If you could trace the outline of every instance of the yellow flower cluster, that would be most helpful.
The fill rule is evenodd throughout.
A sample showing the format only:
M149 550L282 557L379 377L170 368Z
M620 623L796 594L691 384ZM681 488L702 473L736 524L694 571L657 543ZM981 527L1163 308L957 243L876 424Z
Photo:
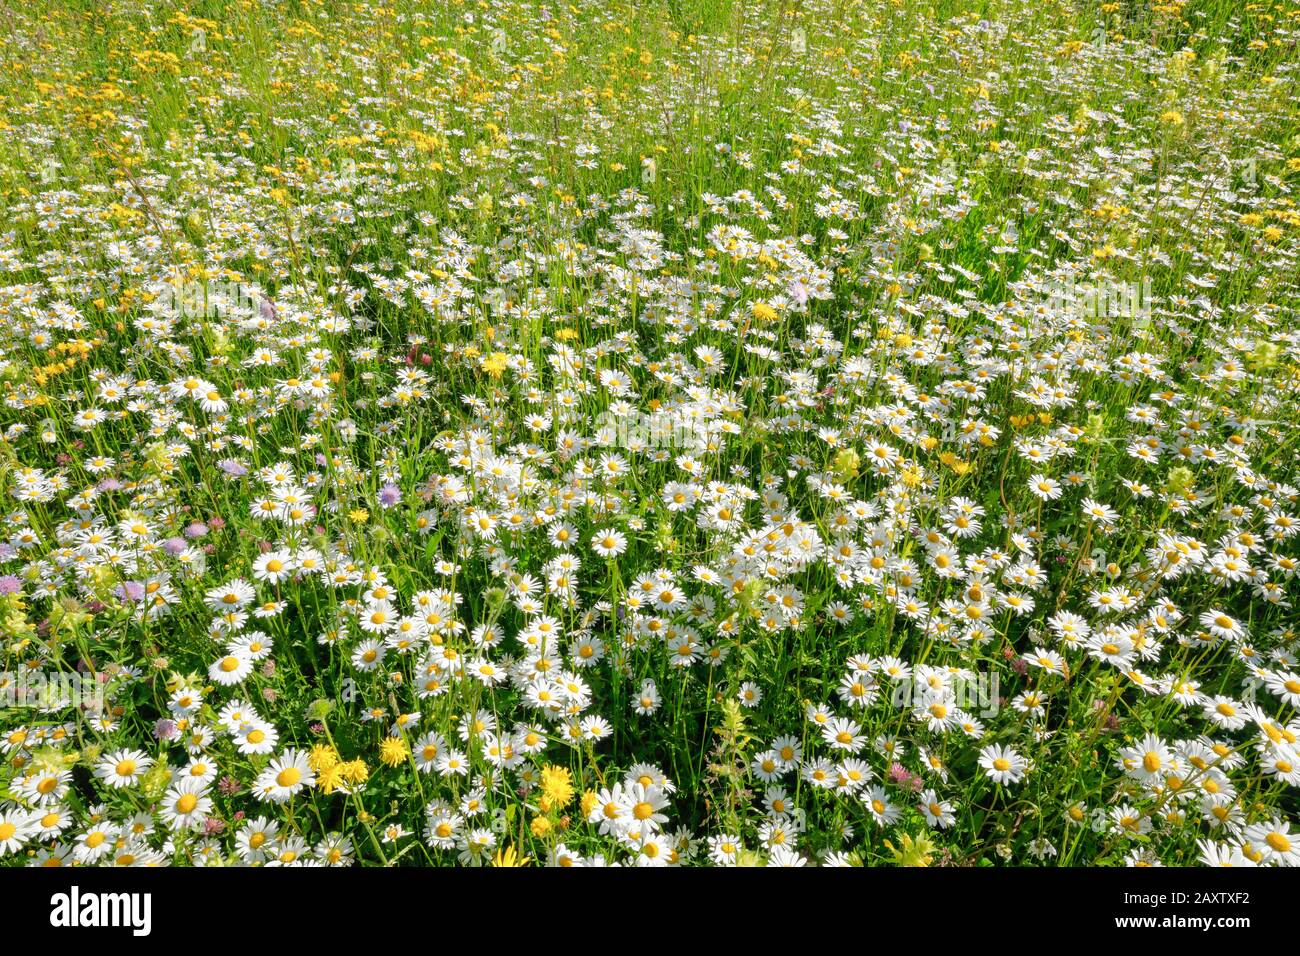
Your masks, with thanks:
M343 761L335 748L331 745L317 744L309 754L308 763L317 776L317 786L323 793L330 794L346 784L356 785L365 782L369 776L369 770L363 760Z
M544 812L548 812L565 807L572 801L574 794L570 770L556 765L548 765L541 771L541 784L542 794L538 804Z
M508 366L508 356L502 352L494 352L482 361L482 369L494 378L500 378L505 370Z
M410 752L409 746L402 737L388 737L380 744L380 759L386 766L394 767L405 761Z

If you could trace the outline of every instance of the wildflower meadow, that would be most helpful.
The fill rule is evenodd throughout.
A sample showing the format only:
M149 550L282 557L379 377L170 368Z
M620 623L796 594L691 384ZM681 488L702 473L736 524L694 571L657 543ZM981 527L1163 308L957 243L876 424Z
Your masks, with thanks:
M2 5L0 106L0 865L39 867L233 866L1295 866L1300 864L1300 8L1288 0L441 0L430 2L35 0Z

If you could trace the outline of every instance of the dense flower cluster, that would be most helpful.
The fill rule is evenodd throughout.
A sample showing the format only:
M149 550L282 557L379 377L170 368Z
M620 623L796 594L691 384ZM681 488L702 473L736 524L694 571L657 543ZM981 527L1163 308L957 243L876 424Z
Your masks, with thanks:
M873 0L723 16L592 1L493 0L477 4L232 9L229 24L115 2L103 14L109 52L83 46L77 15L12 12L0 105L6 224L0 248L0 628L0 860L38 865L439 865L1300 864L1300 620L1294 606L1300 555L1299 141L1293 136L1300 18L1283 2L1186 22L1182 3L1047 9L1032 0L998 0L996 19Z

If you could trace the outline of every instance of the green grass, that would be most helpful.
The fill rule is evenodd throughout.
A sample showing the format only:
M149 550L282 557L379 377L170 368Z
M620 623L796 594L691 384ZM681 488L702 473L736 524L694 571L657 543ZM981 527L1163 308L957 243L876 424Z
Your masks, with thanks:
M1 709L0 817L65 806L72 822L61 835L25 830L4 861L267 861L237 848L235 833L260 814L326 857L328 834L350 841L343 861L450 865L459 855L424 832L428 812L474 797L456 832L494 825L491 847L459 849L474 864L508 846L540 863L568 853L632 863L637 847L585 820L579 804L647 762L672 781L664 828L681 862L708 862L710 837L737 836L743 863L784 862L769 833L799 820L798 853L860 864L1197 864L1213 853L1295 862L1265 840L1296 818L1296 791L1276 762L1296 758L1295 538L1276 522L1297 515L1297 233L1296 14L1286 3L779 2L492 2L470 4L32 3L11 11L0 56L0 488L11 497L0 526L4 673L130 670L116 687L111 728L72 710ZM510 603L508 591L563 553L581 558L573 600L541 598L564 634L547 653L590 687L570 717L606 720L608 737L567 743L568 720L541 716L519 674L493 688L462 675L437 696L419 697L422 654L519 665L535 615ZM308 548L356 574L340 588L308 574L256 585L256 600L284 607L236 630L269 634L274 651L233 687L208 672L227 653L204 594L252 571L263 552ZM599 372L623 373L639 413L688 404L721 430L688 474L668 451L562 446L618 404ZM137 749L175 769L195 756L154 730L179 717L212 729L204 817L162 849L170 780L158 770L117 789L95 775L107 755ZM970 734L893 705L884 656L997 681L1001 698ZM455 591L448 627L371 670L356 665L371 572L385 576L404 615L420 591ZM633 628L632 583L660 568L708 608L659 616L721 659L674 667L674 642ZM368 768L349 793L317 784L278 804L251 792L273 757L310 748ZM151 300L167 282L253 284L256 306L241 315L175 315ZM1151 284L1149 316L1097 316L1052 304L1053 283ZM259 469L290 463L318 513L302 524L254 519ZM400 742L434 732L465 752L469 775L422 771L390 741L395 718L419 712ZM483 731L458 739L461 719L481 709L521 740L535 728L547 744L494 774ZM862 759L898 816L880 824L863 792L815 786L816 760ZM1120 668L1061 640L1048 621L1069 611L1136 647ZM740 524L723 528L663 502L666 484L720 482ZM155 814L156 835L100 859L84 846L96 805L109 820ZM251 702L280 739L272 754L243 753L217 716L236 697ZM780 540L816 533L819 553L765 573L755 532ZM1249 563L1253 581L1208 569L1162 578L1161 550ZM871 658L879 699L858 710L836 692L856 656ZM837 751L806 714L817 704L860 723L862 742ZM1022 782L995 784L977 761L995 743L1030 761ZM768 784L753 763L781 737L800 740L804 759ZM1184 679L1249 715L1242 728L1170 693ZM467 527L471 508L524 519L490 546ZM558 546L531 518L572 501L573 544ZM1150 734L1161 741L1159 771L1126 772L1116 761ZM539 803L543 767L570 772L574 802ZM201 378L229 408L210 411L166 388ZM980 533L962 538L950 520L958 497L984 509ZM930 826L912 782L952 805L951 825ZM154 582L175 593L154 619L128 589ZM628 536L627 552L606 561L589 544L607 526ZM826 551L844 543L868 557L847 583ZM1024 666L1040 646L1064 654L1064 675ZM637 715L630 699L650 679L663 699L653 715ZM203 706L182 716L168 702L179 687L204 691ZM1042 502L1029 486L1038 473L1065 484L1063 497ZM583 476L607 452L624 456L627 474ZM474 444L507 461L505 479L466 452ZM1242 626L1224 639L1199 619L1210 610ZM1067 401L1032 402L1033 379L1064 389ZM468 635L493 623L507 636L485 652ZM1032 461L1025 444L1054 441L1069 454ZM948 577L938 554L989 564ZM1084 498L1115 508L1113 528L1088 517ZM1096 596L1122 587L1134 604L1107 612ZM321 394L283 397L285 382L315 378ZM121 404L101 393L117 377L138 384ZM31 793L35 780L66 769L54 796ZM1128 450L1149 436L1163 448L1150 463ZM465 481L464 501L438 496L448 475ZM91 407L117 414L83 430L76 417ZM1029 584L1007 576L1020 558L1039 570ZM203 521L180 556L163 545ZM588 668L578 650L589 637L605 654ZM753 709L736 702L750 680L764 693ZM1014 706L1029 693L1046 698L1041 714ZM796 611L764 616L792 588ZM796 814L764 806L769 785ZM1158 373L1125 372L1136 352ZM1252 660L1273 683L1248 687ZM876 473L876 446L895 457Z

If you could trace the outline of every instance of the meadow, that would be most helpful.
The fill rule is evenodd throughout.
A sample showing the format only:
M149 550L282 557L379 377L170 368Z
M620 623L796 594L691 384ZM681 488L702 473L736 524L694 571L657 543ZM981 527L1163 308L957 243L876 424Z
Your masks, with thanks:
M1300 483L1300 9L1286 0L663 0L446 0L442 2L4 2L0 86L0 863L13 866L1294 866L1300 863Z

